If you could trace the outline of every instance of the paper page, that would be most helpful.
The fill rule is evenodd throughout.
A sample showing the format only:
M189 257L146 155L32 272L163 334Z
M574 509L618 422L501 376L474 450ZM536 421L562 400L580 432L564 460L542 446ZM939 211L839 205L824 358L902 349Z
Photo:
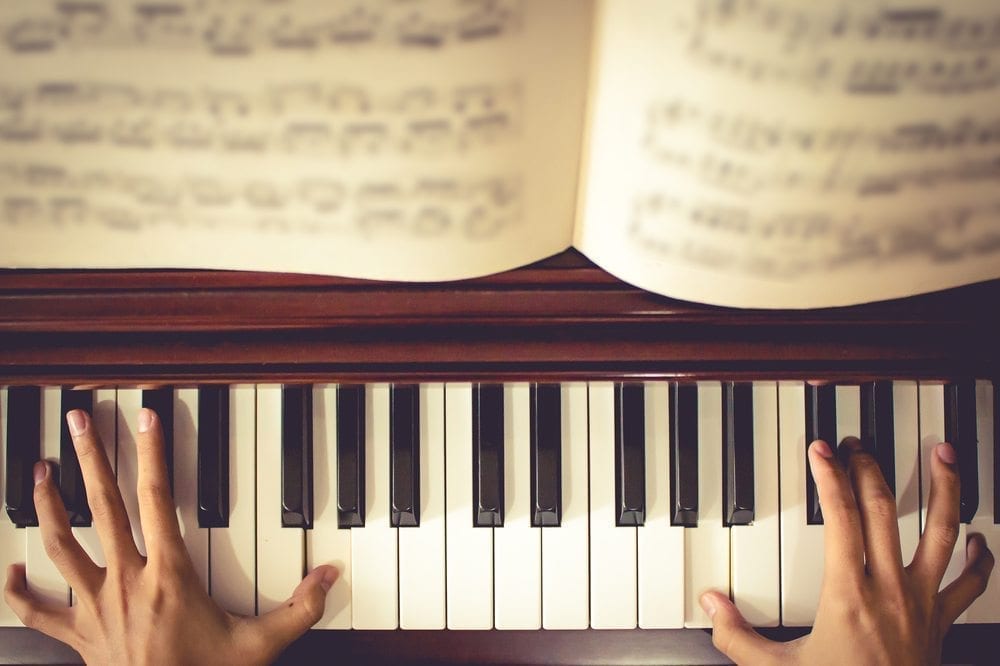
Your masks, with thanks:
M192 267L304 272L399 280L443 280L485 274L533 261L568 247L572 234L592 20L591 5L565 0L540 3L523 0L139 0L7 0L0 7L0 267Z
M742 0L686 2L603 2L596 22L593 106L576 245L590 258L625 281L674 297L728 306L801 308L841 305L903 296L1000 277L1000 8L995 2L802 2L795 0Z

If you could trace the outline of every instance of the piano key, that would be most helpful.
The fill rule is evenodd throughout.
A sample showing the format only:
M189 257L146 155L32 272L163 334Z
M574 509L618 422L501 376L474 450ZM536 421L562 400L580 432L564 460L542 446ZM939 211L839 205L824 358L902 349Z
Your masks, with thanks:
M312 529L313 478L312 465L312 391L310 386L284 386L282 390L282 527Z
M503 449L504 433L503 386L498 384L474 384L473 388L472 423L472 480L474 523L477 527L501 527L504 523L504 472Z
M670 383L668 407L670 414L670 460L672 520L672 525L692 527L697 523L699 503L698 472L698 392L695 384Z
M837 438L836 393L836 386L832 384L825 384L818 386L807 384L805 388L805 443L801 453L808 473L804 478L807 507L807 521L809 525L822 524L822 513L813 478L808 471L807 450L812 441L819 439L827 442L834 451L840 442Z
M230 407L229 403L230 389L223 384L198 387L191 415L197 422L196 443L192 443L192 448L197 451L197 516L199 526L203 528L219 528L228 526L229 514L229 464L230 446L229 417Z
M608 382L590 383L589 392L590 443L590 486L591 506L590 525L591 587L590 606L591 627L595 629L629 629L637 627L637 527L617 527L618 512L615 487L615 385Z
M229 387L228 482L228 523L226 527L210 529L210 546L211 596L222 607L231 612L249 616L254 615L256 606L256 590L254 584L256 573L256 475L256 388L252 385L236 385ZM349 588L349 579L336 585ZM277 449L274 441L267 445ZM328 596L335 594L332 589Z
M958 468L961 481L960 492L960 520L964 523L970 523L979 506L978 481L978 446L976 400L976 382L972 379L964 379L959 381L947 384L944 388L945 394L945 440L952 444L956 451Z
M753 488L755 513L752 523L744 525L733 525L730 530L731 546L731 576L733 600L737 607L752 626L778 626L780 620L779 515L778 406L777 387L774 382L753 382L752 387L752 428L755 483Z
M644 523L645 509L645 466L644 453L645 443L644 422L643 385L638 383L617 383L615 387L615 460L616 525L621 526L640 526Z
M704 611L699 601L701 594L711 589L728 596L730 592L730 533L723 521L722 488L722 390L719 382L701 382L697 384L698 398L698 470L699 504L697 527L685 529L685 627L707 628L712 626L711 620Z
M144 537L142 532L137 492L138 470L138 461L135 436L138 413L141 408L141 390L119 388L117 392L116 424L117 442L116 452L117 458L116 468L118 484L131 526L134 541L141 555L146 556Z
M646 513L644 525L637 530L638 626L645 629L662 628L681 628L684 624L684 610L685 527L671 525L669 445L669 416L668 403L669 385L665 382L647 382L645 386L644 413L646 491Z
M494 624L497 629L539 629L541 625L541 531L531 526L532 512L530 449L530 386L525 383L504 385L504 446L505 520L503 528L494 531L494 583L495 597Z
M417 527L420 523L419 519L420 501L419 393L417 384L393 385L390 390L390 424L391 478L390 482L391 502L391 524L395 527Z
M199 446L201 419L201 390L196 388L169 389L171 401L168 409L162 396L156 397L157 402L153 408L161 419L171 418L170 428L174 444L171 448L173 458L171 467L174 471L173 495L180 532L196 573L202 582L205 590L209 592L209 571L210 565L209 530L201 524L199 494L202 483L200 464L201 451Z
M173 413L174 403L174 390L170 387L162 387L154 389L142 390L142 407L154 410L160 419L163 436L164 449L170 489L173 493L175 476L174 469L174 417Z
M0 519L0 570L6 575L7 567L12 564L23 562L26 548L24 535L26 530L18 529L13 522L4 514ZM11 389L0 386L0 491L5 493L7 488L8 442L7 438L10 419L10 413L8 409L8 396ZM17 627L21 626L19 619L7 605L2 595L0 595L0 627Z
M86 527L91 525L92 518L86 495L86 490L79 463L66 418L66 413L80 408L92 417L94 396L91 390L81 390L63 389L61 393L59 476L60 490L69 518L71 527Z
M892 383L893 454L894 464L895 491L902 560L907 566L912 560L920 537L920 488L919 455L920 446L918 396L917 384L913 381L897 381Z
M113 388L94 389L93 396L93 409L91 423L99 435L112 472L117 474L117 390ZM98 566L105 566L106 562L96 528L92 525L85 527L72 527L72 532L83 549ZM74 595L72 602L77 603Z
M67 607L70 602L69 586L45 551L41 529L37 526L28 526L25 531L25 556L26 576L29 590L39 599ZM61 390L57 387L46 387L41 390L41 418L39 430L40 438L40 458L49 462L49 471L58 488L58 468L56 464L60 453L61 415Z
M398 625L398 551L397 528L391 527L390 506L389 397L389 384L376 384L365 386L365 400L368 405L365 426L365 505L367 514L365 525L351 529L352 602L352 625L354 629L396 629Z
M446 496L447 625L449 629L491 629L493 625L493 530L475 527L469 511L474 504L472 465L473 440L473 386L467 383L454 383L445 385L446 449Z
M561 501L562 497L561 480L561 417L561 387L557 384L532 384L530 396L531 490L532 506L532 526L559 526L561 519Z
M994 503L988 500L993 496L996 487L994 474L997 457L997 452L994 444L999 434L995 429L997 415L995 409L997 397L995 384L988 381L977 381L975 385L978 435L980 441L978 467L978 487L981 504L968 529L970 533L977 532L983 534L988 544L995 549L1000 540L1000 527L997 523ZM1000 621L1000 576L992 575L983 595L976 599L967 611L966 621L970 623L996 623Z
M724 519L726 525L747 525L754 521L754 417L753 386L746 382L724 382L723 387L723 439L725 450L723 465L725 480L723 487Z
M282 387L278 385L259 385L257 389L256 424L256 485L257 489L256 518L257 544L256 548L257 614L263 614L279 606L291 593L301 580L304 566L304 529L282 527L282 453L280 444L282 440Z
M337 390L337 469L338 527L343 528L363 526L365 522L365 509L364 505L365 491L365 394L363 385L340 385Z
M445 514L445 389L443 384L426 384L419 387L420 461L420 528L399 530L399 601L400 627L404 629L444 629L446 625Z
M871 453L878 463L889 489L895 496L894 423L893 381L879 380L862 384L860 390L861 403L860 408L861 431L860 438L865 449Z
M340 571L340 578L327 594L323 617L314 625L314 629L350 629L352 625L352 592L351 545L352 529L338 529L337 494L336 490L337 472L336 438L337 398L336 385L315 385L312 389L314 452L314 513L313 529L306 532L306 568L310 571L321 565L332 564Z
M6 427L6 437L7 445L5 465L5 506L8 517L17 527L37 526L33 497L33 480L32 469L40 454L41 394L39 387L19 386L8 388L8 407Z
M589 625L589 573L590 569L589 548L589 480L588 457L588 390L585 382L562 384L560 394L560 427L561 517L559 529L542 529L542 620L544 629L586 629Z
M811 475L807 466L807 432L805 420L806 412L801 406L806 403L807 389L803 382L780 382L778 387L780 501L780 533L781 621L783 626L809 626L813 624L818 603L823 570L824 554L823 525L809 523L807 517L812 511L811 498L807 497L806 477Z

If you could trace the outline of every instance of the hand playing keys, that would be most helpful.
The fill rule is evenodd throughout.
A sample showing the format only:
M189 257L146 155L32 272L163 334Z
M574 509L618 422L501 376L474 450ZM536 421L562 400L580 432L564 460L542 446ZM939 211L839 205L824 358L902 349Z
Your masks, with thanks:
M108 566L98 567L75 540L48 462L35 464L34 500L46 552L71 587L78 602L71 608L37 600L27 588L24 565L12 565L7 572L5 599L24 624L73 646L88 663L112 664L183 663L256 664L270 661L323 615L326 594L339 572L331 566L317 567L299 583L287 603L258 618L236 616L219 608L207 594L185 549L168 485L161 425L154 411L145 408L140 412L137 441L139 510L148 556L144 559L136 548L123 501L100 439L87 413L76 409L67 415L87 491L87 499Z
M926 527L912 562L906 567L902 561L895 502L874 458L864 451L856 438L846 438L838 448L838 463L826 442L816 440L809 449L809 460L823 509L825 528L825 568L820 601L812 633L790 643L771 642L753 631L727 597L713 591L702 596L702 603L713 622L713 641L717 648L739 664L924 664L940 662L943 636L960 614L985 590L995 560L981 535L972 535L967 542L967 563L962 574L942 591L938 591L956 543L959 520L959 477L955 465L955 450L948 444L939 444L931 460L931 487Z

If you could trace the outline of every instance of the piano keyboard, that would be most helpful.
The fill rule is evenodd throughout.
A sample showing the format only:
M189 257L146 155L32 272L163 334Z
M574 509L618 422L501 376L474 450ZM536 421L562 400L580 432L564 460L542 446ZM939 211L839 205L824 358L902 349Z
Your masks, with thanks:
M342 385L73 390L29 387L0 388L0 483L6 510L0 521L0 567L26 560L30 588L57 603L74 604L73 594L43 553L32 500L31 466L40 457L59 462L59 482L76 537L97 562L102 560L64 415L73 407L91 410L119 481L139 549L143 549L135 495L134 415L141 406L156 408L165 426L170 471L183 537L207 592L225 608L241 614L265 613L288 596L306 570L326 562L342 570L317 629L497 629L670 628L711 626L697 599L709 587L727 592L755 626L808 626L814 620L823 568L823 516L807 469L806 446L817 435L832 441L859 434L876 457L896 497L904 562L912 558L926 512L931 448L944 439L955 445L962 481L961 534L944 586L963 568L966 532L982 532L995 549L1000 542L998 395L992 382L967 380L948 384L905 381L816 386L790 382ZM959 622L1000 623L1000 586L995 575L988 589ZM0 627L20 624L0 600Z

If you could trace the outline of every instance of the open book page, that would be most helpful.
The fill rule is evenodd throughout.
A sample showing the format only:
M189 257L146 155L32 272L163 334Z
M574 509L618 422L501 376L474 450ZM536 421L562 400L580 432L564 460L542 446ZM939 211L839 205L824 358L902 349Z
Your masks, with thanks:
M442 280L479 275L517 266L563 250L571 244L592 27L591 2L511 0L225 0L89 1L17 0L0 5L0 267L194 267L308 272L397 280Z
M598 9L591 123L576 245L590 258L624 280L673 297L730 306L798 308L832 306L897 297L1000 277L1000 9L994 1L805 3L797 0L741 0L686 2L604 2Z

